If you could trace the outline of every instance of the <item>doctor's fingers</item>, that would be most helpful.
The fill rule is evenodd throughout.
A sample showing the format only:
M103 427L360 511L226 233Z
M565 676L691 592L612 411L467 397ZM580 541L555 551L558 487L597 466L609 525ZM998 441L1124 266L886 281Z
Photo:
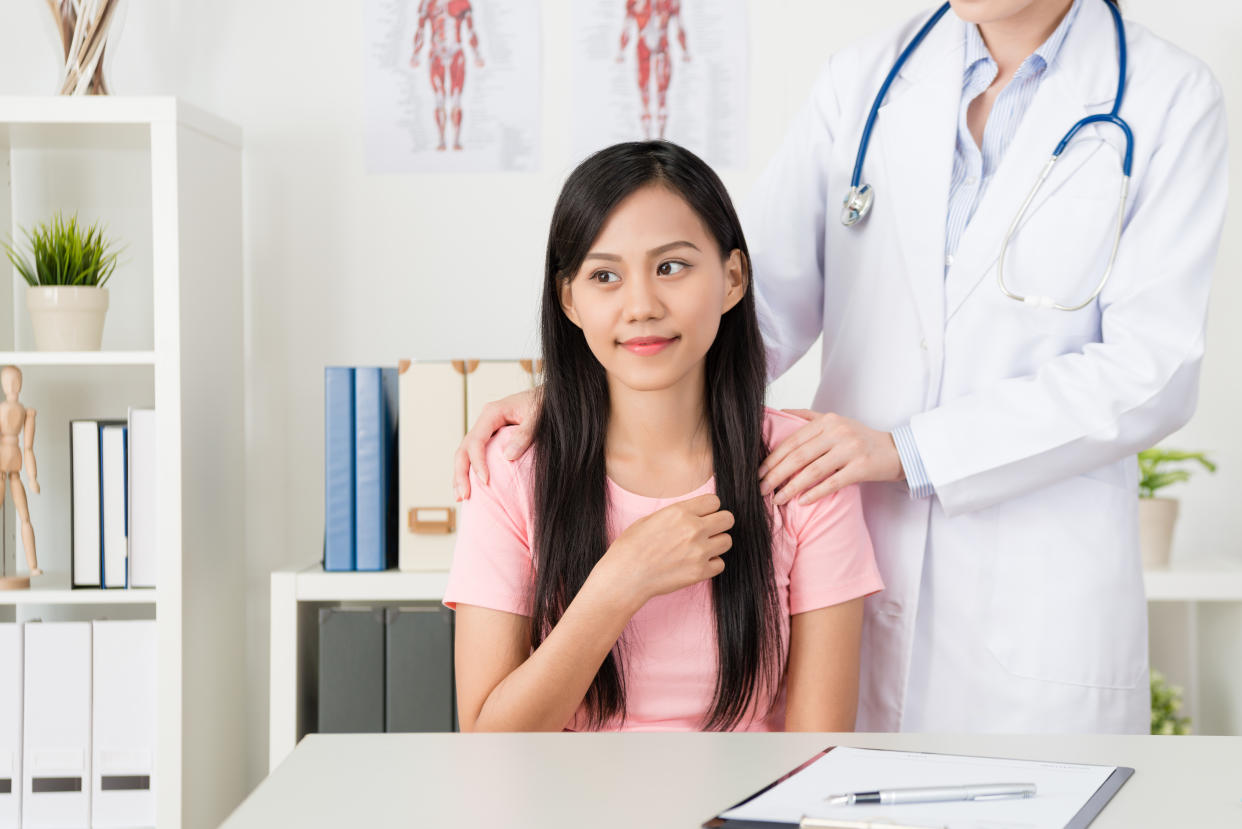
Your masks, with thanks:
M773 502L777 507L785 504L834 475L851 462L852 456L839 446L834 446L810 462L789 481L775 493Z
M849 486L871 479L865 472L865 462L857 460L848 463L824 480L809 489L798 498L798 503L803 506L811 504L823 498L831 495Z
M514 411L511 398L488 403L483 409L477 421L463 439L454 456L454 490L459 501L468 498L470 494L469 472L472 467L484 485L490 480L486 460L486 447L493 435L506 425L518 424L518 431L510 440L510 446L521 451L505 451L506 457L518 457L530 443L534 418Z
M762 463L760 468L761 482L761 493L765 495L773 491L791 476L831 448L831 443L826 441L823 419L812 421L799 429L779 444Z

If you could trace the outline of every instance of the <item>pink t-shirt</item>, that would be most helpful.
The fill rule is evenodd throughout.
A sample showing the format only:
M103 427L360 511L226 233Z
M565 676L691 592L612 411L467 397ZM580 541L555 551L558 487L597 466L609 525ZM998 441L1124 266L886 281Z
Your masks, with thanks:
M612 722L610 729L660 731L699 730L712 702L717 668L714 613L708 580L647 601L622 633L627 704L625 720ZM507 428L494 437L487 447L488 485L472 474L470 499L465 502L444 603L455 610L458 603L529 616L533 578L531 539L533 451L512 462L503 457ZM774 569L780 605L782 646L787 648L791 616L875 593L883 588L864 521L857 487L850 487L805 507L793 502L776 508L767 500L772 516ZM610 542L635 521L673 503L714 491L714 478L692 492L672 498L649 498L629 492L608 479ZM771 449L806 423L802 419L768 408L765 413L765 436ZM769 715L762 716L769 700L760 700L759 715L743 721L737 730L758 731L784 730L784 685ZM573 731L586 721L581 708L568 726Z

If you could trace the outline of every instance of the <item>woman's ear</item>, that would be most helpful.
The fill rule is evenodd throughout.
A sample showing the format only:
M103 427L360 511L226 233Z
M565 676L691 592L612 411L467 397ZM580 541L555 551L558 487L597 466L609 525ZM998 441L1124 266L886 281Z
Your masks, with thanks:
M581 329L581 324L576 310L573 304L573 300L571 288L573 279L566 279L561 281L560 290L560 300L562 309L566 316L573 324Z
M726 292L722 312L726 313L734 307L744 296L749 287L749 262L744 253L739 249L733 249L725 263Z

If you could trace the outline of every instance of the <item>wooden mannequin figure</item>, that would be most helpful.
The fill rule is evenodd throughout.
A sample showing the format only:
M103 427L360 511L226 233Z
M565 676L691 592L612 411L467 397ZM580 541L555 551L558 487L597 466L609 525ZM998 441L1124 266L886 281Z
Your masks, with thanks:
M42 571L38 568L33 527L30 518L26 494L20 475L24 459L31 486L35 494L40 494L33 448L36 410L24 408L18 400L22 383L22 373L16 366L5 366L0 372L0 382L5 398L0 404L0 491L0 509L3 505L6 482L13 499L21 529L22 540L30 576L42 575ZM20 589L29 587L29 576L0 576L0 589ZM24 434L24 447L18 441Z

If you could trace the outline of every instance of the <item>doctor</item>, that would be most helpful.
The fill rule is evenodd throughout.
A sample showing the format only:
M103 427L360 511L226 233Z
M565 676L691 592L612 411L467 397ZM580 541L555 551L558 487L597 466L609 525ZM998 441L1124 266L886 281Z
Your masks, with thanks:
M749 202L745 224L772 378L781 375L823 334L822 378L805 427L771 452L762 484L779 501L816 498L858 482L886 590L866 601L858 728L877 731L1146 732L1149 728L1146 608L1137 537L1137 453L1186 423L1194 410L1210 283L1226 202L1226 133L1221 91L1205 65L1134 23L1123 24L1110 0L954 0L934 23L934 11L832 56ZM467 465L481 466L484 441L503 422L529 422L535 404L529 395L504 400L487 408L458 453L457 491L468 495ZM1049 159L1072 126L1090 115L1112 116L1082 124L1048 172Z

